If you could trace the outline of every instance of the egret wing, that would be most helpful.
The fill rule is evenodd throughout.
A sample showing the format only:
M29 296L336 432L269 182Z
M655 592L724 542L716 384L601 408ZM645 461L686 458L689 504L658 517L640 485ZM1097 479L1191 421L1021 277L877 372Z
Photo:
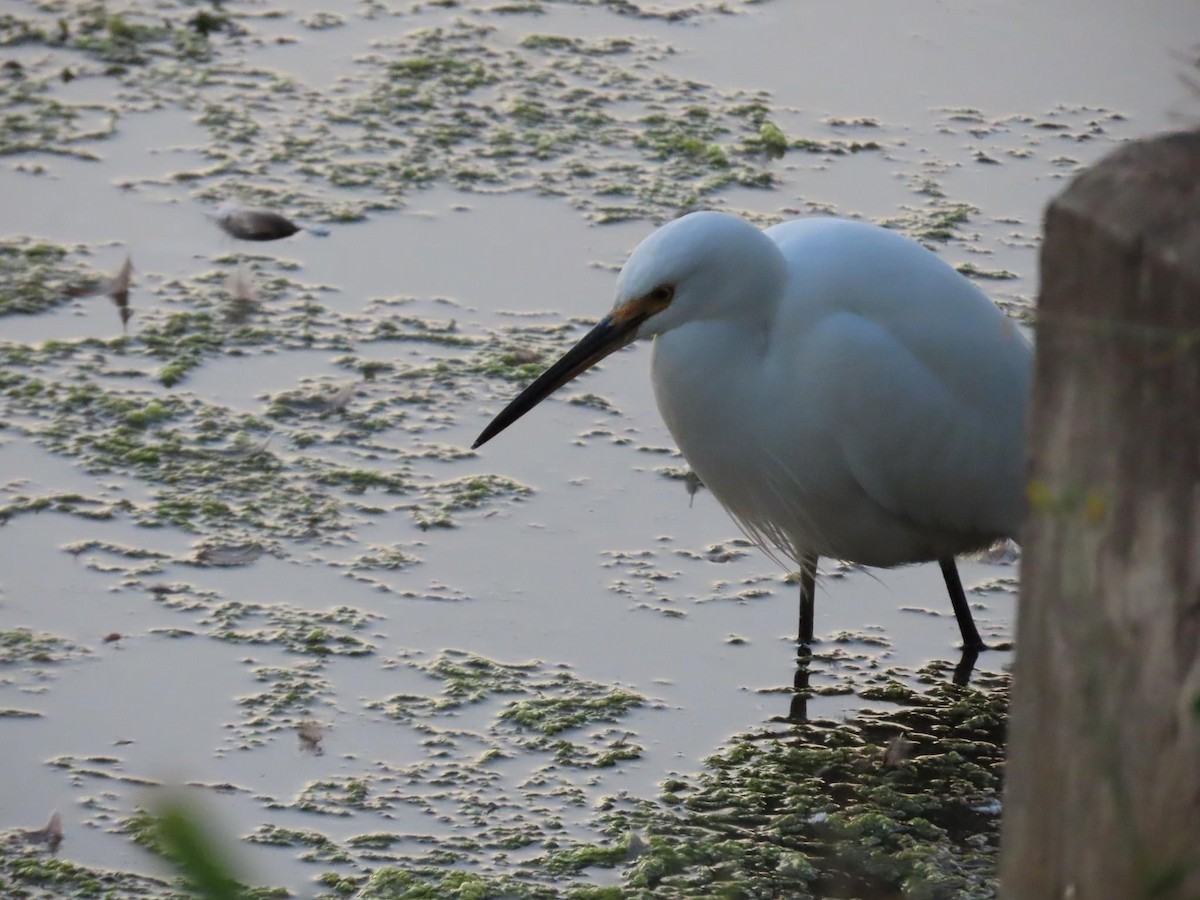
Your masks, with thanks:
M1005 347L1004 335L994 330L961 332L951 324L925 323L920 339L908 339L878 321L849 312L826 316L807 337L799 381L820 405L817 417L837 442L849 471L872 500L888 512L923 529L985 539L1014 534L1023 511L1024 432L1024 397L1028 381L1028 347Z

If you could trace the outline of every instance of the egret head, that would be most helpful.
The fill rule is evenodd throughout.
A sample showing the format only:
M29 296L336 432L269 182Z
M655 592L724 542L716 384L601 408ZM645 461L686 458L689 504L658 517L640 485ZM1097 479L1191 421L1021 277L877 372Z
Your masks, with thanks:
M731 214L704 210L678 218L652 233L635 249L619 274L612 317L640 317L639 338L662 334L688 322L746 317L754 306L775 296L781 287L785 264L775 244L754 226Z
M612 353L639 338L656 336L688 322L734 316L749 303L776 295L784 279L785 262L774 243L755 227L730 214L707 211L693 213L672 221L651 234L634 250L618 277L615 302L612 311L557 362L552 365L502 411L482 432L473 446L477 448L510 425L553 392Z

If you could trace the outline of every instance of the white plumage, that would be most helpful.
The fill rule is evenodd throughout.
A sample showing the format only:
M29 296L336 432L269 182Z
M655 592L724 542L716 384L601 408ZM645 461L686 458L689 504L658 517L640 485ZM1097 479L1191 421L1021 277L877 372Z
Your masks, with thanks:
M653 338L653 382L658 408L690 466L735 519L769 553L780 554L805 568L808 596L802 598L801 638L806 640L803 600L811 606L816 557L829 556L877 567L937 559L941 561L967 648L982 647L954 571L953 556L1016 535L1024 511L1025 415L1033 352L1024 335L973 284L927 249L895 232L863 223L825 217L790 221L762 231L734 216L700 211L666 224L642 242L621 270L613 311L499 415L475 443L482 444L571 378L635 338Z

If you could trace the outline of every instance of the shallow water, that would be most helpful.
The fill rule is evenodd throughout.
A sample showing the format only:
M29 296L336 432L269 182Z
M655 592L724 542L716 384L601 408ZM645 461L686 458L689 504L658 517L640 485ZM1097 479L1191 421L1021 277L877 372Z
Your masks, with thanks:
M96 54L24 45L18 58L61 101L105 105L118 117L112 137L62 145L100 158L29 152L6 155L0 175L8 232L69 246L66 261L98 277L132 254L136 270L128 337L104 296L70 298L34 315L0 316L7 370L0 441L0 624L60 637L53 654L0 665L0 707L40 714L0 720L8 777L0 788L1 827L37 827L57 807L68 832L62 855L83 864L151 872L158 865L113 826L154 794L134 780L198 783L227 830L242 837L268 825L317 831L342 845L353 835L391 831L415 854L424 835L475 835L478 810L492 803L495 834L471 860L486 871L504 871L503 841L538 818L583 841L597 839L592 813L603 796L654 797L668 776L692 773L732 735L789 715L797 593L703 491L690 498L648 389L646 348L627 349L475 455L464 448L524 380L519 366L545 363L606 308L616 269L637 241L686 202L732 209L764 221L821 210L889 223L992 276L980 282L1014 317L1030 318L1041 208L1072 174L1125 139L1166 129L1196 106L1177 79L1195 17L1178 4L849 3L775 1L721 13L710 3L653 5L698 13L680 21L619 15L607 4L543 3L543 14L498 14L487 4L382 6L342 13L339 27L312 29L317 2L263 17L257 4L225 5L246 35L216 39L214 60L173 68L165 51L116 79ZM820 652L808 714L836 720L869 705L854 692L889 671L908 678L927 660L956 660L957 633L935 565L866 572L825 563L817 610ZM486 49L495 84L435 94L427 109L395 108L389 148L336 112L385 78L386 62L445 51L413 32L439 25L461 60ZM500 715L512 698L586 694L635 691L646 704L568 731L579 755L638 744L638 757L604 769L567 764ZM960 567L985 640L1009 646L1017 566L965 560ZM723 147L739 177L710 190L723 173L670 150L662 160L634 140L658 115L716 123L704 140ZM218 200L274 204L311 228L278 245L236 244L213 225ZM239 843L247 878L310 895L319 865L298 861L298 848ZM472 703L448 704L446 666L470 657L523 669L512 694L492 685ZM518 148L482 176L464 169L507 146L494 123L530 93L525 70L561 74L567 87L532 91L549 105L546 118L510 123ZM335 163L419 156L430 176L397 183L390 172L347 186L328 174ZM757 101L788 138L813 142L770 161L736 108ZM225 319L227 277L241 265L253 274L261 303L242 329ZM570 85L593 92L606 139L568 131ZM259 545L267 552L245 567L195 565L198 546ZM420 135L452 111L476 124L443 146ZM261 132L230 138L212 109L249 110ZM130 426L122 399L144 409L152 397L179 402L147 425ZM324 725L323 756L302 752L294 728L306 718ZM123 423L152 464L104 448ZM354 381L358 386L345 411L321 410L318 398ZM198 343L152 344L184 320ZM530 35L586 41L568 51L531 45ZM1008 666L1009 651L990 651L980 664L994 673ZM90 384L99 400L68 402L67 387ZM427 698L405 713L388 704L400 693ZM472 494L468 483L481 475L510 480ZM565 151L537 151L538 134L569 144ZM631 37L632 49L613 51L595 41ZM82 76L63 86L53 78L67 64ZM373 865L357 852L345 871ZM186 362L177 384L162 373ZM292 152L313 135L311 155Z

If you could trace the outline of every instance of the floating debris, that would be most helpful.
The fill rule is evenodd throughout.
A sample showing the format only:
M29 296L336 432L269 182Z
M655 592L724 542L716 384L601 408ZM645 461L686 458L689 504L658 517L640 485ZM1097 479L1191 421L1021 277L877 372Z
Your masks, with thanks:
M37 830L26 831L24 835L26 840L35 843L45 843L52 855L56 855L64 837L60 814L55 810L45 827Z
M882 764L884 768L895 768L901 766L911 757L913 749L916 745L913 741L908 739L906 734L899 734L892 738L889 742L884 753Z
M110 281L104 286L103 292L112 298L119 307L127 305L132 276L134 269L130 254L127 254L121 266Z
M649 847L648 841L639 833L631 830L628 834L627 839L627 847L625 857L625 861L632 861L637 859L641 856L646 853Z
M81 285L67 291L69 296L84 296L104 294L117 306L123 329L127 330L127 324L134 314L129 304L129 295L134 268L132 263L131 256L127 254L125 260L112 278L99 284Z
M245 545L220 545L200 548L196 553L195 560L198 564L204 564L214 566L229 567L245 565L255 561L263 555L263 548L255 543Z
M357 383L349 383L340 387L324 401L326 410L330 412L337 412L344 411L354 396L358 387Z
M324 729L316 722L311 720L301 721L297 727L297 733L301 751L311 753L316 756L322 756L324 751L321 745L324 737Z
M258 455L266 451L275 433L274 429L271 429L263 440L251 445L242 444L222 451L225 456L234 459L248 459Z
M281 214L266 210L235 208L218 213L216 220L221 229L236 239L252 241L272 241L292 236L300 230L296 224Z
M254 302L256 293L251 275L244 265L239 265L238 269L227 278L227 288L230 295L230 299L239 302Z
M102 643L114 643L119 641L122 639L123 635L117 632L113 632L106 635L102 638Z
M229 296L225 312L227 320L234 324L242 324L252 314L259 309L258 291L251 274L244 266L239 265L238 269L228 277L226 285Z

